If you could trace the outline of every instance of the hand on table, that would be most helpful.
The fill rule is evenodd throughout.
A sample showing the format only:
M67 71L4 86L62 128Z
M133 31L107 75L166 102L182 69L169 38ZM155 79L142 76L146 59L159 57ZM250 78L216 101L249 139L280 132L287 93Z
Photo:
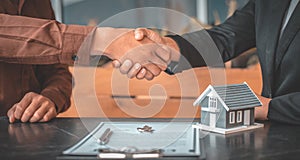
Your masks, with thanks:
M9 118L9 122L12 123L16 121L17 120L21 120L21 122L44 122L48 121L57 116L56 108L54 103L49 99L41 95L32 92L28 92L23 98L20 102L15 104L8 112L7 115Z
M255 108L255 119L260 120L267 120L268 111L269 107L269 104L271 100L270 98L266 98L262 96L258 95L257 96L261 102L262 104L262 106L258 107Z

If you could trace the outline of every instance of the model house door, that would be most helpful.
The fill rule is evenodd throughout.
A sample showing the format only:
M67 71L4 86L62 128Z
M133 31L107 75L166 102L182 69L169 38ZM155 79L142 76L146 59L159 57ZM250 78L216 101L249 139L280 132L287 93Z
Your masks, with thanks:
M215 128L216 124L216 114L214 113L210 113L210 122L209 120L210 124L210 127Z
M244 125L250 125L250 110L245 110L244 113Z

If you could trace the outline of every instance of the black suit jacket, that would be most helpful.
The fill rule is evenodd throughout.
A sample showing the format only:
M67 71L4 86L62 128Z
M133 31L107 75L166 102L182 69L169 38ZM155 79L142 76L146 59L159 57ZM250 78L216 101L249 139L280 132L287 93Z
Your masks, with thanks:
M256 46L261 65L263 81L263 90L261 95L272 98L269 107L268 119L289 123L300 124L300 35L300 3L296 8L289 21L281 37L280 33L283 21L290 4L290 0L250 0L248 4L243 8L236 11L234 15L227 20L222 24L206 31L199 31L186 34L180 37L176 36L171 37L179 44L183 56L192 67L206 66L208 61L203 57L213 53L204 53L203 44L207 43L209 38L198 38L209 35L216 45L222 57L223 61L229 60L237 56L243 52ZM181 58L177 72L188 68Z

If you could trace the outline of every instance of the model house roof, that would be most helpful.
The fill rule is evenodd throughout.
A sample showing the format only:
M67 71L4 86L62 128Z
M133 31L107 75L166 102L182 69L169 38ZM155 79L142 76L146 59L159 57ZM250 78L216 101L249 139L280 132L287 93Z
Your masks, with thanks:
M223 105L227 111L232 110L236 110L250 108L261 106L261 103L257 97L251 89L247 84L248 83L244 83L242 84L225 85L219 86L212 86L210 85L201 95L194 103L194 106L199 106L203 99L209 94L213 94Z

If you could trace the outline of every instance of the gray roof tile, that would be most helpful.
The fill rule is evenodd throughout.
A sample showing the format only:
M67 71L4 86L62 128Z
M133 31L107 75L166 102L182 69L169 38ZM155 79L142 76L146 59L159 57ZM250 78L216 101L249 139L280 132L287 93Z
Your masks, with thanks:
M213 86L214 89L227 106L228 106L229 110L234 110L250 108L261 106L261 103L256 96L249 87L246 83L242 84L238 84L221 86Z

